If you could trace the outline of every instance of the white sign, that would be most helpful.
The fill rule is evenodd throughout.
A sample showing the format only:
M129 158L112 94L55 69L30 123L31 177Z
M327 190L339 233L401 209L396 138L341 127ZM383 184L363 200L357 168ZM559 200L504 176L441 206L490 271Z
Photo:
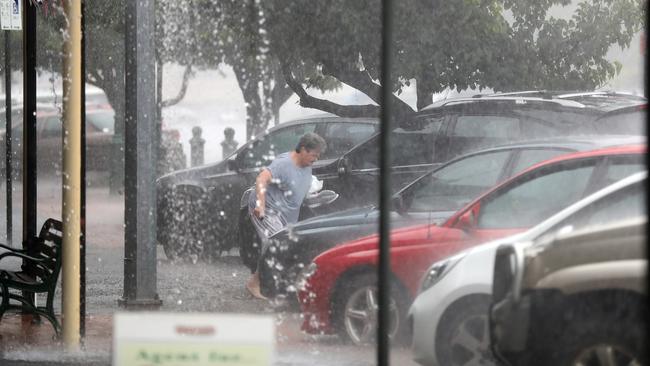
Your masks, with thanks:
M115 314L113 334L113 366L148 366L152 365L169 366L181 365L186 366L270 366L273 362L275 351L275 328L272 316L186 313L130 312Z
M1 29L6 30L22 30L22 0L0 0L0 19Z

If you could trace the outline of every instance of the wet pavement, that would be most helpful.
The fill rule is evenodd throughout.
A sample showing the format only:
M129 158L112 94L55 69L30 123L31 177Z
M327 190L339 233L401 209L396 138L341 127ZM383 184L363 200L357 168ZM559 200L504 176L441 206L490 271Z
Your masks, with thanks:
M35 325L30 318L7 312L0 323L0 366L25 365L75 365L102 366L111 364L113 314L125 310L117 305L123 294L124 255L123 196L109 194L105 187L90 187L87 192L87 240L86 333L82 352L65 352L63 346L53 339L54 332L48 321ZM312 336L300 332L300 314L290 309L274 307L266 301L255 299L247 292L244 285L250 273L243 265L235 250L210 263L170 262L158 247L157 286L158 294L163 303L160 311L180 313L198 312L220 314L267 314L276 320L276 359L274 366L360 365L376 365L376 350L373 346L360 347L347 344L335 336ZM40 223L48 217L61 218L60 186L54 181L41 183L39 187L38 215ZM408 366L414 365L409 348L394 348L391 352L391 365ZM20 221L20 200L14 199L14 221ZM60 286L55 303L55 313L61 314ZM19 228L14 227L14 237L19 237ZM4 232L4 225L0 223L0 232ZM19 186L15 197L19 197Z

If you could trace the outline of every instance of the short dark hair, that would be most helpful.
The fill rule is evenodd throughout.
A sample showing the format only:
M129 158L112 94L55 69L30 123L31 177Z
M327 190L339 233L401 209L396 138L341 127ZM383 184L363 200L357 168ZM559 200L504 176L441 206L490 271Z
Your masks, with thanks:
M295 151L299 153L302 147L309 151L317 149L320 149L321 153L325 151L327 146L325 141L322 137L315 133L310 132L303 135L300 139L295 149Z

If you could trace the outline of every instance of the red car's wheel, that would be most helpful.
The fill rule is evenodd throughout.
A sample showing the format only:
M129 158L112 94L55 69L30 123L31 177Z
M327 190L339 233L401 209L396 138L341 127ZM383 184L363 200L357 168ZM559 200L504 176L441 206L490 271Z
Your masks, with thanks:
M341 337L357 345L371 344L376 341L378 300L377 283L376 276L372 274L363 274L348 280L334 300L334 320L338 332ZM404 341L406 333L406 311L409 304L404 300L409 296L403 296L397 284L393 283L391 287L389 335L390 339L399 342Z

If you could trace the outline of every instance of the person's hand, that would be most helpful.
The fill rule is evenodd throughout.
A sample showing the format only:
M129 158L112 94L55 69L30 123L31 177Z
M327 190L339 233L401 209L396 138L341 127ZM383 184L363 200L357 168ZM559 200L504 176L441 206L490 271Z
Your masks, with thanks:
M253 211L253 213L257 218L262 219L263 219L265 214L264 209L263 207L255 207Z

